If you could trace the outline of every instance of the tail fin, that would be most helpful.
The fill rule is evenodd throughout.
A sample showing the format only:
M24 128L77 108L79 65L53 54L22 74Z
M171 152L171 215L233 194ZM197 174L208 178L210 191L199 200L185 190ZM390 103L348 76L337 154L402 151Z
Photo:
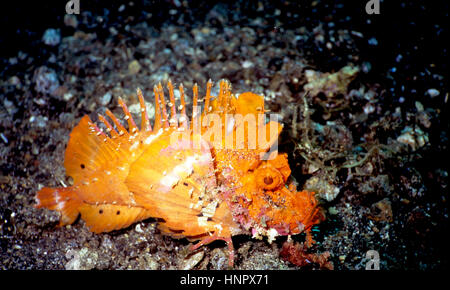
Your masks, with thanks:
M34 206L37 208L46 208L52 210L56 210L61 213L60 226L70 224L74 222L78 216L79 212L78 208L81 204L77 197L77 195L74 191L72 187L62 188L51 188L45 187L36 194L36 198L37 204Z

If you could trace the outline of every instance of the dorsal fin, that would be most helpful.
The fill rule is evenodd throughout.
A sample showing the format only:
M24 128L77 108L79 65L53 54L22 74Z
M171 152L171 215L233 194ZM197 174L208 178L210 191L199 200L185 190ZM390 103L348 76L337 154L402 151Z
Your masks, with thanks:
M65 160L64 164L66 169L66 174L70 176L74 179L74 183L78 183L86 177L100 168L103 168L113 160L122 159L123 155L118 153L114 148L116 144L110 141L110 138L95 129L96 126L86 114L80 121L78 125L74 128L70 135L70 139L65 154Z
M96 126L87 115L82 118L80 122L72 131L65 155L65 163L66 173L74 179L74 188L83 202L90 204L104 204L109 203L121 205L133 205L133 198L124 183L130 166L141 154L148 137L154 136L145 119L142 123L143 130L139 131L125 103L119 98L119 104L122 108L129 126L129 132L109 110L105 111L113 122L118 131L100 114L99 118L105 125L109 136ZM140 95L141 106L146 105ZM145 112L141 107L141 112Z

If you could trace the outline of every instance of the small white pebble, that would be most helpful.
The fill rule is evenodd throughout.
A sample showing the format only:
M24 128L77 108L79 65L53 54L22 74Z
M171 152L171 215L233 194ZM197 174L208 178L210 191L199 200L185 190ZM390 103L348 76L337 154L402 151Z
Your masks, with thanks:
M140 224L137 224L135 228L136 232L141 233L145 232L143 231Z
M437 89L431 88L432 89L428 89L427 92L428 95L433 98L434 97L438 96L440 93Z

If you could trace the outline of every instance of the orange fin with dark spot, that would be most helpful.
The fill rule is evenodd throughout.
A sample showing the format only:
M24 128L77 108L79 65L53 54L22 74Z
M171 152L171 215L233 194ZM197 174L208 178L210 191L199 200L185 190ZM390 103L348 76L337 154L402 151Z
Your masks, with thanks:
M128 155L126 150L122 150L119 152L115 150L118 142L114 141L101 131L96 131L97 127L90 119L87 115L81 119L79 124L74 128L70 135L70 139L66 150L64 163L66 170L66 174L72 177L75 184L91 174L101 168L110 166L112 160L122 160L123 155ZM121 149L127 149L127 142L124 142Z
M84 220L91 231L96 233L107 232L127 227L136 222L151 217L144 208L138 207L130 207L122 205L114 205L110 204L100 205L83 204L80 208L81 217Z

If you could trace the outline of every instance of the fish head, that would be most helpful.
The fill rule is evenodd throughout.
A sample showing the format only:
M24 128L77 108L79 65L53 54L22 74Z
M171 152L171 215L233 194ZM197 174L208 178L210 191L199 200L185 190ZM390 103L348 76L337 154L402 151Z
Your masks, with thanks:
M302 191L297 191L293 183L289 183L289 179L291 172L287 158L287 154L278 154L275 158L265 161L261 161L254 169L250 169L247 173L242 175L241 180L242 187L236 188L235 199L239 204L242 214L241 220L247 228L251 228L253 235L258 236L264 235L270 238L280 235L288 235L297 234L310 229L314 225L320 222L323 217L318 205L314 192Z

